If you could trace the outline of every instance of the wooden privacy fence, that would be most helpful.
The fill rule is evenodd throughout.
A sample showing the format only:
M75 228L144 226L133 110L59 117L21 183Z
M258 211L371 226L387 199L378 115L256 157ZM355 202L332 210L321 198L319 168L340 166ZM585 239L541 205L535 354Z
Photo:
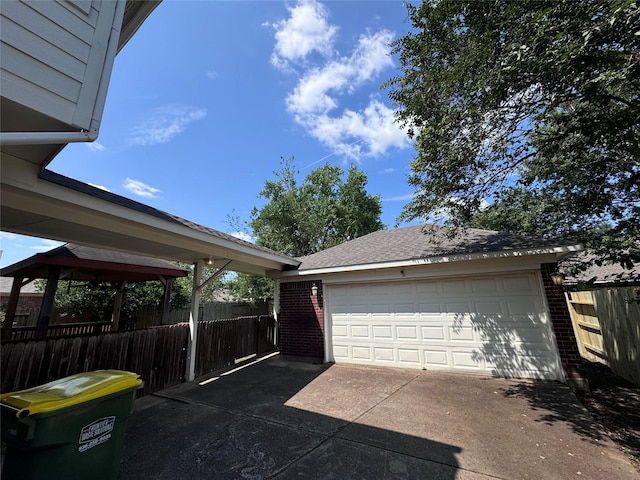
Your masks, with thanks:
M219 320L199 323L198 326L196 366L195 370L196 376L202 375L233 365L237 362L246 358L274 351L277 349L277 328L275 318L269 314L260 316L242 317L230 320Z
M84 335L92 334L97 335L110 332L112 323L110 322L83 322L79 323L49 324L46 337L60 337ZM35 338L36 325L30 326L13 326L11 333L11 340L22 340Z
M188 324L183 323L129 331L55 338L14 340L3 343L0 359L2 393L25 389L78 373L102 369L117 369L138 373L145 383L143 393L149 394L184 381L189 331ZM235 364L239 360L273 351L277 349L277 330L274 316L253 316L234 319L199 323L198 328L196 367L196 375L200 375Z
M607 287L588 291L566 292L566 297L581 355L589 360L603 363L609 366L613 372L640 386L640 304L635 300L640 292L639 287Z
M200 321L210 321L224 319L231 319L245 316L266 315L271 311L268 302L258 302L254 304L235 302L210 302L199 305L199 317ZM136 324L139 328L158 324L161 316L160 310L154 307L145 307L138 310L136 314ZM168 316L165 320L165 324L173 324L177 323L188 322L190 317L190 308L186 307L181 309L171 310Z
M118 369L138 373L145 383L143 393L148 394L181 382L184 378L187 346L189 331L187 323L132 331L110 333L99 335L68 337L6 342L2 346L1 358L2 380L2 392L9 392L32 387L77 373L103 369Z

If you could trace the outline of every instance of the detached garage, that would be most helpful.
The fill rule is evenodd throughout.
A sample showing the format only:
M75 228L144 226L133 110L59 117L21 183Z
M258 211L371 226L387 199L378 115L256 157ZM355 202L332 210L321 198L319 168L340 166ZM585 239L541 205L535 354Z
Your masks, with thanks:
M578 377L579 356L562 290L550 280L558 259L581 248L491 231L469 229L450 239L444 230L436 229L430 237L420 225L399 229L379 231L301 259L299 269L283 272L279 282L279 313L281 353L288 356L326 362L342 362L434 370L456 371L507 377L536 378L565 381Z

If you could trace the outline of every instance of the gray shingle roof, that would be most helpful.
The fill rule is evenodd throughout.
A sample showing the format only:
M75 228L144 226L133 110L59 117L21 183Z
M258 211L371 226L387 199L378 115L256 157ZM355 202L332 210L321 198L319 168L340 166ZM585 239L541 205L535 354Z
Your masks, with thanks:
M114 204L170 222L182 225L195 231L203 233L266 253L280 257L287 263L291 263L291 257L285 255L265 247L259 246L252 243L214 229L197 224L193 222L130 199L92 186L49 170L43 170L39 175L40 178L53 183Z
M381 230L314 254L298 259L302 262L298 270L305 270L371 264L432 258L458 254L467 254L511 251L515 250L557 247L566 245L558 241L530 238L512 234L486 230L474 229L461 230L454 238L448 238L445 228L432 225L434 235L425 235L425 226L418 225L391 230Z
M28 278L47 278L51 265L60 266L76 280L89 280L112 281L120 280L143 281L157 279L159 275L173 278L185 276L189 273L175 264L161 259L67 243L46 252L36 254L7 267L0 269L2 276L11 277L18 276Z
M618 284L636 284L640 283L640 265L636 265L631 269L624 269L620 264L612 263L605 263L598 265L594 263L590 267L583 271L566 277L563 282L566 285L575 285L579 282L587 282L593 280L595 285ZM584 253L575 257L571 257L563 266L563 270L570 270L572 265L572 260L581 261L594 261L596 257L591 254Z

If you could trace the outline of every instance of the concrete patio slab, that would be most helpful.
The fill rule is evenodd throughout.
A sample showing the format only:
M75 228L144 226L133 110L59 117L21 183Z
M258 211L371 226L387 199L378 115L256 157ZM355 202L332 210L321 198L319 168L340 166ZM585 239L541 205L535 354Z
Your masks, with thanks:
M195 380L138 400L128 426L119 479L124 480L144 478L235 479L356 479L394 478L472 479L639 479L638 473L621 452L599 432L597 425L567 387L557 383L521 381L397 369L338 365L314 365L287 361L274 357L234 372Z

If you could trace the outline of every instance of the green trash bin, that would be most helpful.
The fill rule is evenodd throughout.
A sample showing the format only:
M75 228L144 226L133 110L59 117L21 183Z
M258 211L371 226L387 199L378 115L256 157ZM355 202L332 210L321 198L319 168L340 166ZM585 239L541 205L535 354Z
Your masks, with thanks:
M137 389L142 388L142 381L137 374L118 370L100 370L74 375L30 389L0 395L2 441L6 442L6 449L2 472L2 480L63 479L111 480L117 478L127 419L132 412Z

